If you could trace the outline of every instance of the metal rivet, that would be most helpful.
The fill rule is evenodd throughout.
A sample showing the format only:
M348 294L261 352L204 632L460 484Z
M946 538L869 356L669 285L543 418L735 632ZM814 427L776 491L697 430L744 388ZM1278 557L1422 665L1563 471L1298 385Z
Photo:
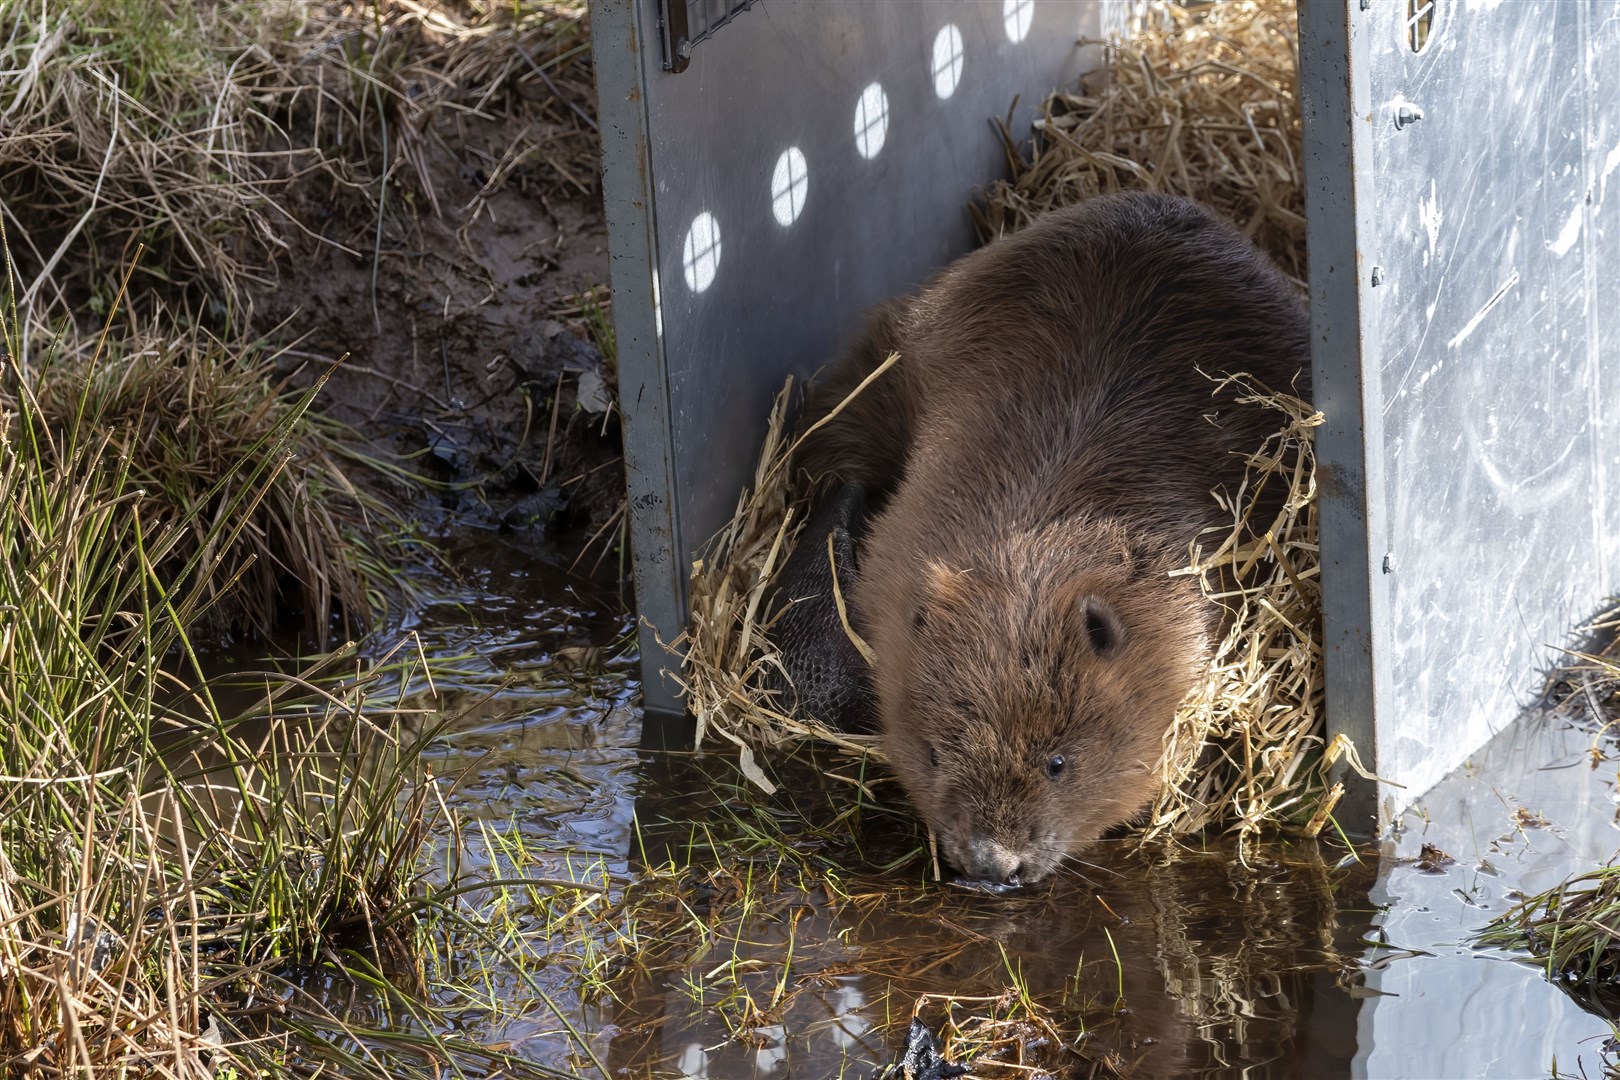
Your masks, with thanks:
M1395 117L1395 126L1398 131L1424 118L1422 109L1414 105L1403 105L1398 108Z
M1372 287L1377 287L1383 283L1383 271L1381 266L1372 266L1370 279Z

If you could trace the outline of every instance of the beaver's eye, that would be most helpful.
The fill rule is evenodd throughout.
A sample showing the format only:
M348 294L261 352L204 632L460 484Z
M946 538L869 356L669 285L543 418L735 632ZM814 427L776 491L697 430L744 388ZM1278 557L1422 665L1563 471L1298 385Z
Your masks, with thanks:
M939 767L939 758L936 748L931 744L927 744L929 759L931 766L935 767Z
M1049 779L1056 780L1062 776L1066 768L1066 759L1062 754L1055 755L1047 762L1046 769L1046 773Z

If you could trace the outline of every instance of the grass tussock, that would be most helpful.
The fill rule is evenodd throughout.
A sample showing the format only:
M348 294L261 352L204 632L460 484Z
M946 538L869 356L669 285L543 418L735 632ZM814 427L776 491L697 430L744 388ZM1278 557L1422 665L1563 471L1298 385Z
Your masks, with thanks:
M229 5L181 3L164 0L131 4L116 0L67 0L61 3L14 3L0 9L0 68L19 74L0 85L0 201L14 253L35 283L20 297L23 312L54 308L60 313L77 304L110 305L120 272L141 242L154 250L148 272L182 288L204 281L208 295L225 305L240 301L239 283L256 274L254 253L284 226L270 206L271 170L255 144L255 126L265 120L252 92L266 73L265 58L229 20Z
M148 513L149 485L117 414L141 368L102 351L87 356L73 396L44 380L58 400L48 411L21 361L16 306L0 302L8 395L0 411L0 842L0 1069L16 1076L285 1076L339 1065L355 1076L436 1076L446 1065L536 1076L557 1074L494 1049L461 1045L427 1002L428 973L451 933L485 933L482 921L452 903L469 886L455 875L432 879L423 861L426 845L447 811L423 752L453 716L421 716L404 689L432 676L422 660L400 650L369 668L344 651L297 675L232 673L237 698L244 683L259 690L250 707L231 711L197 655L196 629L252 566L227 574L221 553L237 550L289 469L313 390L277 406L210 487L211 495L164 514ZM328 979L346 981L388 1007L422 1020L427 1032L367 1031L309 992ZM533 880L532 888L585 889L588 885ZM50 355L37 368L48 373L67 361Z
M18 364L0 382L0 401L14 413L32 415L53 435L38 446L47 467L69 466L59 455L78 453L80 433L93 423L108 455L124 464L128 504L148 534L171 538L156 569L165 580L175 580L195 556L213 565L218 574L205 579L202 624L215 633L249 632L270 637L291 611L301 613L303 633L324 648L335 619L360 630L385 606L392 575L383 565L403 524L397 513L347 478L350 465L368 460L353 448L359 442L335 423L308 411L273 379L274 355L253 345L235 349L197 330L182 330L151 320L110 330L86 353L47 352L31 369ZM284 459L263 481L240 473L239 463L273 445ZM230 530L221 530L232 511L244 516Z
M1620 924L1620 866L1608 866L1578 874L1552 888L1523 899L1494 919L1480 935L1480 944L1530 952L1543 958L1547 978L1580 999L1598 1004L1608 1014L1616 1003L1615 985L1620 984L1620 948L1616 947L1616 926Z
M1512 907L1494 918L1479 935L1479 944L1528 952L1542 958L1546 977L1585 1005L1611 1017L1620 1011L1620 886L1620 864L1612 864L1576 874L1547 890L1520 898ZM1548 695L1584 715L1596 729L1588 760L1593 769L1613 760L1612 744L1620 719L1620 609L1610 609L1582 628L1600 647L1570 653L1569 663L1552 674Z
M1106 193L1141 189L1188 196L1215 208L1263 249L1304 289L1306 258L1296 0L1233 0L1219 3L1153 3L1136 18L1125 41L1098 43L1107 51L1103 67L1079 87L1056 92L1045 100L1028 145L1001 125L1010 178L992 184L971 208L982 240L1018 230L1045 211Z
M311 958L343 931L361 926L391 941L385 917L411 889L422 829L421 800L397 813L412 756L365 715L363 689L351 680L288 712L229 718L216 708L187 633L217 594L217 563L208 552L227 548L252 520L251 507L283 464L291 429L308 398L285 414L237 466L241 483L194 541L201 510L179 520L148 520L138 511L140 480L86 393L73 424L61 429L45 414L11 351L8 376L14 388L0 439L0 601L8 627L0 642L0 1024L0 1059L19 1075L134 1075L161 1061L177 1075L208 1075L210 1063L233 1058L229 1001L266 958ZM282 682L265 703L274 711L295 682ZM9 311L0 321L8 346L16 340Z
M1232 612L1209 671L1178 712L1160 760L1161 793L1143 827L1149 838L1228 828L1247 839L1270 827L1317 835L1343 792L1327 774L1342 757L1356 766L1355 748L1342 739L1328 745L1324 725L1318 540L1313 434L1322 417L1304 400L1250 385L1246 403L1276 411L1278 431L1252 454L1241 490L1213 493L1233 522L1228 533L1197 538L1183 573L1197 576L1207 597ZM1224 212L1298 278L1304 271L1294 8L1281 0L1236 0L1212 6L1155 5L1126 42L1110 46L1101 89L1057 93L1048 101L1026 160L1009 151L1013 179L993 186L975 210L987 238L1020 227L1042 211L1106 192L1145 188L1191 195ZM682 658L682 687L702 739L711 734L735 744L744 773L771 790L750 748L811 739L834 743L853 755L882 755L873 739L836 732L810 718L792 716L769 685L781 662L771 642L764 604L806 518L808 493L795 488L787 415L791 383L776 399L753 485L740 498L735 515L692 568L690 628L671 646ZM1282 495L1283 511L1263 521L1254 509Z

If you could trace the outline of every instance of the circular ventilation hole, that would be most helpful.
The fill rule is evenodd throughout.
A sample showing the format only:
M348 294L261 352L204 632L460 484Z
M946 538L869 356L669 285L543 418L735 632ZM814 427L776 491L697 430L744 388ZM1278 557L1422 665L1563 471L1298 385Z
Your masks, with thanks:
M857 104L854 120L854 129L857 148L862 157L868 159L875 158L885 143L889 117L889 104L887 96L881 85L874 82L865 88Z
M771 181L772 210L776 221L784 227L794 223L802 212L807 199L808 171L805 156L797 147L791 147L777 158Z
M960 81L963 66L964 48L961 32L955 24L947 24L936 36L933 43L931 68L936 96L942 100L950 98L954 93Z
M1003 9L1004 28L1008 38L1014 43L1022 42L1029 32L1034 17L1034 0L1004 0Z
M713 283L721 256L721 238L719 224L711 213L704 211L696 216L686 235L683 247L683 269L686 283L693 292L702 293Z
M1407 0L1407 15L1405 25L1405 41L1413 53L1423 53L1432 38L1437 10L1437 0Z

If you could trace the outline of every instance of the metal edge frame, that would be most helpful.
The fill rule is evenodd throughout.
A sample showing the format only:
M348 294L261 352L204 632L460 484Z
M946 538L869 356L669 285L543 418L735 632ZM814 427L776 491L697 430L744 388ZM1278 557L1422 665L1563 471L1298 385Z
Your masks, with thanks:
M1356 25L1366 0L1302 0L1298 15L1314 402L1326 419L1315 436L1318 481L1326 720L1329 737L1348 736L1367 770L1377 772L1379 757L1377 714L1388 676L1377 664L1378 644L1388 629L1388 590L1382 578L1395 569L1386 562L1383 546L1387 534L1381 391L1373 332L1373 258L1363 258L1362 238L1372 236L1372 207L1357 198L1371 191L1373 109L1368 74L1368 43ZM1352 834L1366 834L1386 825L1395 808L1377 783L1361 779L1342 758L1334 774L1348 789L1337 814Z
M665 656L659 641L670 642L684 622L683 575L674 564L685 557L673 547L678 534L668 384L658 317L655 276L658 263L646 88L645 52L661 48L658 40L643 40L637 10L646 0L591 0L590 12L602 147L604 209L608 222L619 401L635 401L634 409L621 410L632 564L638 606L642 614L640 645L644 707L651 712L682 713L675 688L664 680Z

